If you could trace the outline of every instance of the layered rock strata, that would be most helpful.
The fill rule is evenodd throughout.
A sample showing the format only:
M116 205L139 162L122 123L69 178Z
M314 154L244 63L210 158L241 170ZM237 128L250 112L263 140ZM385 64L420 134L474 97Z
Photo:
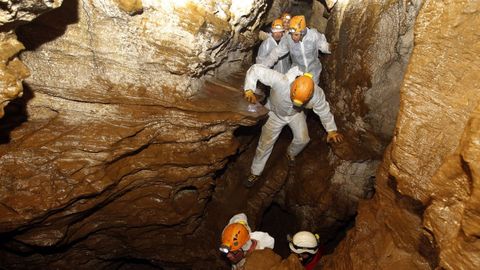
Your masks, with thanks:
M479 94L480 46L477 31L479 23L480 4L476 1L425 1L415 25L415 47L402 85L400 109L393 140L387 151L377 177L377 192L373 200L362 204L359 210L355 229L351 231L332 256L325 259L325 269L478 269L480 265L480 235L478 204L479 200L478 169L480 162L479 127Z
M206 205L213 193L216 172L224 167L230 156L236 153L238 145L232 132L240 125L251 125L266 112L262 107L248 105L242 98L239 84L233 84L220 69L233 73L241 67L260 23L259 19L265 9L265 1L204 1L196 4L189 1L135 1L86 0L82 1L67 1L58 9L19 29L18 33L28 50L21 58L32 71L22 100L12 104L10 117L3 119L1 132L0 159L0 222L1 242L0 259L2 266L13 269L66 268L84 269L119 268L129 260L173 269L190 268L200 258L206 261L218 258L215 251L188 246L190 236L195 235ZM211 78L218 72L219 80Z

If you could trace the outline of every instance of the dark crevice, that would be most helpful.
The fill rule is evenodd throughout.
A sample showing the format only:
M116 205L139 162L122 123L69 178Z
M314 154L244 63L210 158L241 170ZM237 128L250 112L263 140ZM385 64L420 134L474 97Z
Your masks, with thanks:
M268 232L275 240L275 244L274 251L278 254L283 257L287 257L290 252L288 245L287 236L288 234L293 235L297 231L298 227L296 223L295 216L294 214L290 213L284 209L277 203L272 203L264 212L262 217L261 222L259 227L260 231Z
M78 8L78 0L64 0L61 6L36 18L30 23L18 28L16 31L18 40L23 43L27 50L31 51L35 50L45 43L52 41L62 36L65 32L68 25L78 23L79 19Z
M34 96L33 92L28 86L24 85L23 89L23 93L22 97L17 98L13 100L4 108L5 114L0 120L0 145L9 143L11 139L10 136L11 131L28 121L28 117L27 104Z
M395 199L398 205L403 208L416 215L420 217L422 217L426 207L422 202L411 197L400 193L397 188L397 182L396 178L390 175L388 178L387 184L392 190L395 194Z
M439 265L440 259L439 254L440 256L440 251L438 247L434 236L432 232L425 229L424 229L422 234L420 235L419 244L417 248L419 254L425 258L429 264L431 268L432 269L436 269Z

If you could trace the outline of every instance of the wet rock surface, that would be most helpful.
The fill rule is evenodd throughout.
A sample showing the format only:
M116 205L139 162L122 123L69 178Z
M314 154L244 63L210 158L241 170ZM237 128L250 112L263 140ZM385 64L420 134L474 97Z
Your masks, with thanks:
M322 85L341 132L346 135L346 143L327 145L325 132L316 115L308 114L310 143L290 167L285 154L292 135L286 127L277 143L259 182L249 189L244 187L266 111L261 105L250 105L243 100L241 89L245 65L249 62L260 24L286 9L309 4L273 0L271 11L267 14L266 1L175 1L170 3L142 0L65 1L61 7L18 29L18 36L28 50L20 56L33 73L26 81L24 95L10 102L0 123L0 265L12 269L227 269L229 264L218 252L219 235L229 218L239 212L246 212L252 229L277 229L263 223L273 204L289 221L280 221L276 251L285 257L288 251L284 235L301 229L320 232L322 245L337 241L336 232L350 225L358 209L359 214L354 227L335 251L322 262L325 269L383 269L478 268L478 120L478 36L472 35L478 22L478 4L474 1L447 3L426 2L415 29L417 44L404 81L403 76L413 48L414 22L423 1L386 0L360 4L356 1L325 1L332 14L326 33L334 54L321 56L324 69ZM14 56L22 47L11 32L5 34L4 70L21 67ZM29 73L23 67L10 74L14 86ZM315 1L311 14L324 13ZM472 69L465 72L465 61ZM393 136L394 142L385 150Z
M479 22L480 4L476 1L452 1L448 2L426 1L420 11L415 27L415 47L402 85L400 109L392 143L385 153L384 160L377 175L376 194L373 200L361 204L355 227L332 255L324 260L324 269L477 269L480 265L478 231L478 206L478 176L476 172L479 163L478 126L478 103L480 99L478 80L478 72L480 65L478 36L475 29Z
M267 112L261 107L250 107L242 96L240 80L225 76L240 71L243 62L232 58L253 45L252 30L256 29L264 2L205 1L200 4L178 2L162 5L157 1L67 1L58 9L17 30L28 51L22 54L22 59L33 72L26 82L24 95L10 104L1 123L0 168L0 222L2 267L13 269L35 269L72 268L81 269L118 268L133 263L187 270L200 261L214 261L218 258L217 249L204 248L196 233L202 221L202 217L216 185L215 173L224 167L230 156L236 153L238 145L232 132L241 125L252 125ZM229 72L215 78L216 67L228 66ZM142 10L131 12L141 4ZM188 246L193 241L201 244L197 245Z
M380 160L384 150L392 138L399 105L399 91L413 45L413 25L420 6L421 1L382 0L363 4L352 1L342 1L336 4L331 14L326 34L332 47L332 55L323 56L322 86L326 91L326 95L333 109L338 124L346 135L348 147L337 148L335 153L345 160Z

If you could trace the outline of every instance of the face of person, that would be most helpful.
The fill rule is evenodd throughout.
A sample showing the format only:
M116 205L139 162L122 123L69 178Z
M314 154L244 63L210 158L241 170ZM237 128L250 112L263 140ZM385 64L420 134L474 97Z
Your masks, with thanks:
M272 33L272 37L273 37L275 41L280 41L280 40L283 36L283 31L281 32L274 32Z
M244 254L243 250L239 249L241 250L231 251L225 255L230 261L233 264L235 264L239 262L244 258Z
M302 41L303 37L304 36L300 33L291 33L291 37L294 42L297 43L301 41Z
M283 25L284 29L289 29L289 25L290 21L289 19L284 19L283 21Z

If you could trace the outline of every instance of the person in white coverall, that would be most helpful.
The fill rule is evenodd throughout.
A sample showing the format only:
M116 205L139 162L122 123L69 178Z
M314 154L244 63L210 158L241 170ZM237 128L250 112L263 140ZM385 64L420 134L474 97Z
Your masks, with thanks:
M319 117L323 126L327 132L327 142L342 142L343 136L337 132L337 127L322 89L314 83L311 74L301 72L298 67L292 67L285 75L259 64L256 64L251 66L246 75L244 86L244 97L251 103L257 103L256 97L252 89L256 89L257 81L271 87L270 95L265 106L269 110L267 122L264 124L254 158L251 167L251 174L244 183L246 187L251 187L256 182L263 171L266 163L272 151L274 144L278 138L281 131L285 125L289 125L293 134L293 139L287 150L287 156L291 164L294 160L295 156L301 152L310 140L307 127L304 109L312 109Z
M263 63L268 55L273 49L277 47L280 41L284 34L283 23L281 19L277 19L272 22L271 29L272 33L268 35L267 39L262 42L259 48L256 59L256 63L259 64ZM289 70L291 65L289 55L285 55L274 65L273 69L281 73L285 74Z
M273 249L274 247L274 238L269 235L268 233L259 231L252 232L248 224L247 218L244 213L240 213L233 216L229 221L229 222L222 232L220 251L229 259L232 264L232 270L242 269L245 262L246 255L256 250L268 248Z
M330 44L328 43L324 34L320 33L315 29L306 28L305 16L294 16L290 21L290 35L285 35L281 40L278 46L270 52L270 54L260 63L271 68L278 60L289 52L292 63L292 66L298 66L301 71L313 74L315 84L319 84L319 79L322 68L321 62L318 57L320 51L323 53L330 54Z

